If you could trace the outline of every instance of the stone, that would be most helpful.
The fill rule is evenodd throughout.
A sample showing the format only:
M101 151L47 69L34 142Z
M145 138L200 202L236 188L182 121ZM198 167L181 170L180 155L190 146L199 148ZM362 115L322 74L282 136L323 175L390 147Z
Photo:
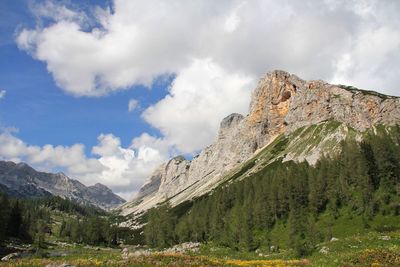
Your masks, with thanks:
M1 257L1 261L9 261L15 259L20 258L21 254L17 252L13 253L7 255L2 258Z
M73 265L71 265L67 263L64 263L60 264L49 264L45 266L47 267L76 267Z
M125 260L133 257L146 256L150 255L151 253L151 251L150 250L138 249L134 251L129 251L129 249L128 248L124 248L121 253L121 257Z
M129 256L129 252L128 248L124 248L121 253L121 255L123 259L127 259Z
M205 194L222 183L224 176L248 160L264 147L272 142L281 134L287 135L302 127L309 126L332 120L342 123L348 128L344 128L334 137L338 144L346 136L349 127L362 133L378 124L393 125L400 122L400 98L382 95L377 93L359 90L331 84L319 80L307 81L301 79L295 75L282 71L272 71L263 77L252 94L249 110L249 114L245 116L235 113L228 116L222 120L216 140L202 151L190 161L178 156L163 164L151 175L134 200L123 205L118 210L122 216L131 214L139 216L145 211L168 199L172 206ZM316 148L303 156L287 155L283 160L306 161L314 165L323 154L321 149Z
M330 242L334 242L340 240L338 238L332 237L330 241Z
M199 251L200 249L201 243L193 242L185 242L187 243L182 243L174 246L170 248L165 249L163 252L164 253L186 253L190 252L195 253Z
M9 161L0 161L0 191L4 191L10 196L20 198L58 196L69 199L84 205L93 205L108 210L126 202L126 201L114 193L107 187L99 183L92 186L86 186L78 181L70 178L63 173L51 173L39 172L28 165L24 163L16 163Z
M388 241L391 240L391 237L389 236L381 236L377 238L380 240Z
M329 251L330 251L328 247L324 246L319 250L320 253L325 254L325 255L329 253Z

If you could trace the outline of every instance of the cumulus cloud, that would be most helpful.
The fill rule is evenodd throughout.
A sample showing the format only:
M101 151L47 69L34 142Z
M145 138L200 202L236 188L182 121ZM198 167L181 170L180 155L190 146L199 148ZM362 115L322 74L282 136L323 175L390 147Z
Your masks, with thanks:
M94 159L87 159L84 153L84 146L81 144L76 144L72 146L59 146L45 145L42 147L29 145L24 142L9 132L3 132L0 136L0 157L16 161L26 160L31 163L46 169L48 168L59 167L65 168L67 172L76 175L83 173L94 172L102 171L102 166Z
M175 0L164 2L153 0L113 0L111 8L97 8L93 18L95 26L87 29L87 15L76 9L48 1L33 10L38 16L54 19L49 25L20 31L16 39L19 47L45 63L59 86L67 92L79 96L97 96L139 84L150 85L155 78L162 74L177 73L191 66L193 58L210 58L223 69L258 76L268 70L278 68L287 70L309 78L331 79L348 81L341 73L341 59L350 54L352 65L350 71L360 78L354 79L355 85L368 88L379 84L394 92L400 79L394 75L381 75L395 67L399 69L397 58L385 60L380 57L383 53L385 58L398 53L399 21L397 16L400 4L395 1L366 0L362 1L322 1L316 0L300 1L206 1L196 2ZM372 85L364 66L373 66L379 70ZM377 57L371 56L370 49L377 53Z
M175 147L180 151L184 153L192 153L210 144L210 141L214 139L220 122L224 117L231 113L236 112L247 113L251 90L254 86L254 78L236 73L228 73L223 69L211 60L195 60L192 65L179 73L169 89L169 94L163 99L154 105L147 108L143 114L144 119L153 126L161 131L169 145Z
M99 181L111 187L118 192L129 192L136 191L143 183L149 174L155 168L160 164L167 159L168 154L164 151L165 146L156 142L152 142L156 139L146 134L132 140L132 145L124 149L121 145L120 139L111 134L103 135L98 136L99 144L92 148L92 153L99 156L98 161L107 168L95 176L91 174L82 177L83 180L94 181Z
M364 84L366 88L377 90L383 93L395 95L400 95L399 90L394 85L399 82L400 73L400 69L396 62L400 62L400 31L397 29L392 29L383 27L379 27L371 31L361 34L349 52L342 55L338 60L336 64L336 70L335 75L332 80L336 83L362 85Z
M39 23L33 29L23 28L16 35L17 46L36 59L44 62L59 87L66 92L75 96L101 96L139 84L150 87L155 79L166 74L173 74L175 78L166 97L148 107L141 116L162 133L162 138L155 138L145 134L134 140L131 147L123 148L117 137L110 135L99 135L99 145L92 149L98 163L108 168L98 177L110 183L113 172L121 179L120 186L137 176L145 176L153 162L166 158L175 148L178 152L193 153L211 142L215 136L220 120L231 112L247 112L249 93L258 77L271 69L283 69L307 79L322 79L336 83L349 84L361 88L377 90L387 94L400 95L398 88L400 81L400 2L387 0L339 0L273 1L265 0L201 1L113 0L110 7L103 8L97 7L92 14L85 13L73 6L47 1L32 9L38 18L44 17L52 23ZM137 104L134 99L128 103L128 110L132 111ZM79 147L61 148L67 151L79 151ZM38 151L48 150L56 154L54 146L49 149L42 147ZM118 174L117 165L123 170ZM19 140L14 140L16 147ZM157 148L151 146L156 142Z
M167 159L168 151L168 147L166 143L159 139L157 139L146 134L132 140L132 145L126 148L121 146L120 139L111 134L101 134L98 138L99 144L92 148L92 157L86 157L83 144L75 144L71 146L55 146L47 144L41 147L27 144L23 141L15 136L13 131L5 131L0 134L0 159L5 160L9 160L17 162L24 161L43 171L54 171L61 170L71 177L79 180L88 186L98 182L102 183L110 187L115 192L125 197L138 190L152 170Z
M128 103L128 111L131 112L135 110L135 109L139 107L139 103L138 100L134 99L130 99Z
M84 12L77 10L73 10L65 5L61 5L55 1L45 0L47 1L40 2L33 5L31 7L33 13L36 17L37 23L41 24L41 19L50 19L54 21L70 21L75 22L80 24L87 23L89 19ZM79 9L76 6L75 9Z
M5 98L6 92L5 90L0 90L0 99L1 99Z

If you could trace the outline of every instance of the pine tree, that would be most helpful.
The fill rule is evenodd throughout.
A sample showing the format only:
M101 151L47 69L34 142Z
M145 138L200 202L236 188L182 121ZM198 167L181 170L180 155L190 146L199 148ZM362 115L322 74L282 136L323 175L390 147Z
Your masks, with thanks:
M15 237L19 237L21 232L21 227L23 222L22 213L22 209L19 201L17 199L11 206L11 211L9 216L8 225L7 229L8 229L9 236Z
M10 219L9 220L10 212L10 204L8 198L4 193L3 195L0 191L0 243L5 240L8 236L9 234L7 230Z
M40 219L36 221L36 228L34 236L34 246L35 246L37 250L39 250L46 247L45 244L45 235L47 226L45 221L44 221Z

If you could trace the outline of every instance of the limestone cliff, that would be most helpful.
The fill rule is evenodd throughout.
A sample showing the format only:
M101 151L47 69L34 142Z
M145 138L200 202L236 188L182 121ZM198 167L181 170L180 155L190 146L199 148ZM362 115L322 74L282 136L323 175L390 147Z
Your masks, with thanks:
M248 160L264 147L272 142L279 136L288 135L305 126L316 125L322 122L330 120L338 122L346 126L337 128L339 133L332 137L338 141L345 136L349 128L361 133L378 124L392 125L400 123L400 98L382 95L375 92L359 90L349 87L334 85L321 81L306 81L284 71L274 71L265 75L260 81L258 86L253 92L248 116L237 114L228 115L221 123L219 132L215 142L205 149L191 161L186 160L182 157L176 157L158 168L133 202L126 203L119 209L123 215L132 214L138 214L166 200L175 205L205 193L221 183L223 177L233 169ZM313 164L322 153L316 148L307 155L286 154L286 160L307 160Z

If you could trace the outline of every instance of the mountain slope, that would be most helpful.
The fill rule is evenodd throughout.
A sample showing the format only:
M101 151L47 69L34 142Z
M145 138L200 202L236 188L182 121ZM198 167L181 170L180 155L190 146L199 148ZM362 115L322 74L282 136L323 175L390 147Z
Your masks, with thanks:
M400 122L400 101L398 97L387 96L368 91L358 90L351 87L332 85L322 81L305 81L284 71L273 71L263 77L252 95L249 114L245 116L238 114L233 114L225 118L221 123L217 139L213 144L206 148L190 162L182 157L177 157L162 165L155 171L134 200L123 205L120 209L121 215L140 214L144 211L158 204L168 200L173 206L208 192L223 182L230 173L272 143L292 135L291 145L285 151L284 160L307 161L313 165L323 154L335 152L335 144L346 138L350 133L356 136L379 124L390 126ZM300 132L316 139L314 146L308 146ZM318 131L310 136L310 131ZM295 135L300 135L296 142ZM323 131L330 131L328 135Z
M114 194L110 189L103 185L99 184L87 187L78 181L71 179L62 173L58 173L54 174L50 173L38 172L28 165L24 163L17 163L4 161L0 161L0 190L11 196L28 198L33 197L40 197L52 195L70 199L85 205L94 205L104 209L109 209L119 205L125 202L122 198Z
M285 161L286 152L294 146L301 145L299 148L318 146L323 142L326 149L332 149L333 143L318 141L319 133L323 132L330 136L343 126L337 123L330 121L314 126L304 127L295 134L281 137L243 165L239 169L227 176L224 183L209 193L171 208L167 205L162 205L156 209L151 209L145 216L144 236L148 245L159 247L169 246L179 242L203 242L230 248L235 251L256 251L265 250L268 254L276 252L272 247L278 247L283 250L290 250L301 257L322 249L317 247L322 241L338 240L358 233L389 232L398 230L400 223L400 127L379 125L356 135L350 132L344 140L335 144L335 152L326 157L321 157L314 166L304 162Z

